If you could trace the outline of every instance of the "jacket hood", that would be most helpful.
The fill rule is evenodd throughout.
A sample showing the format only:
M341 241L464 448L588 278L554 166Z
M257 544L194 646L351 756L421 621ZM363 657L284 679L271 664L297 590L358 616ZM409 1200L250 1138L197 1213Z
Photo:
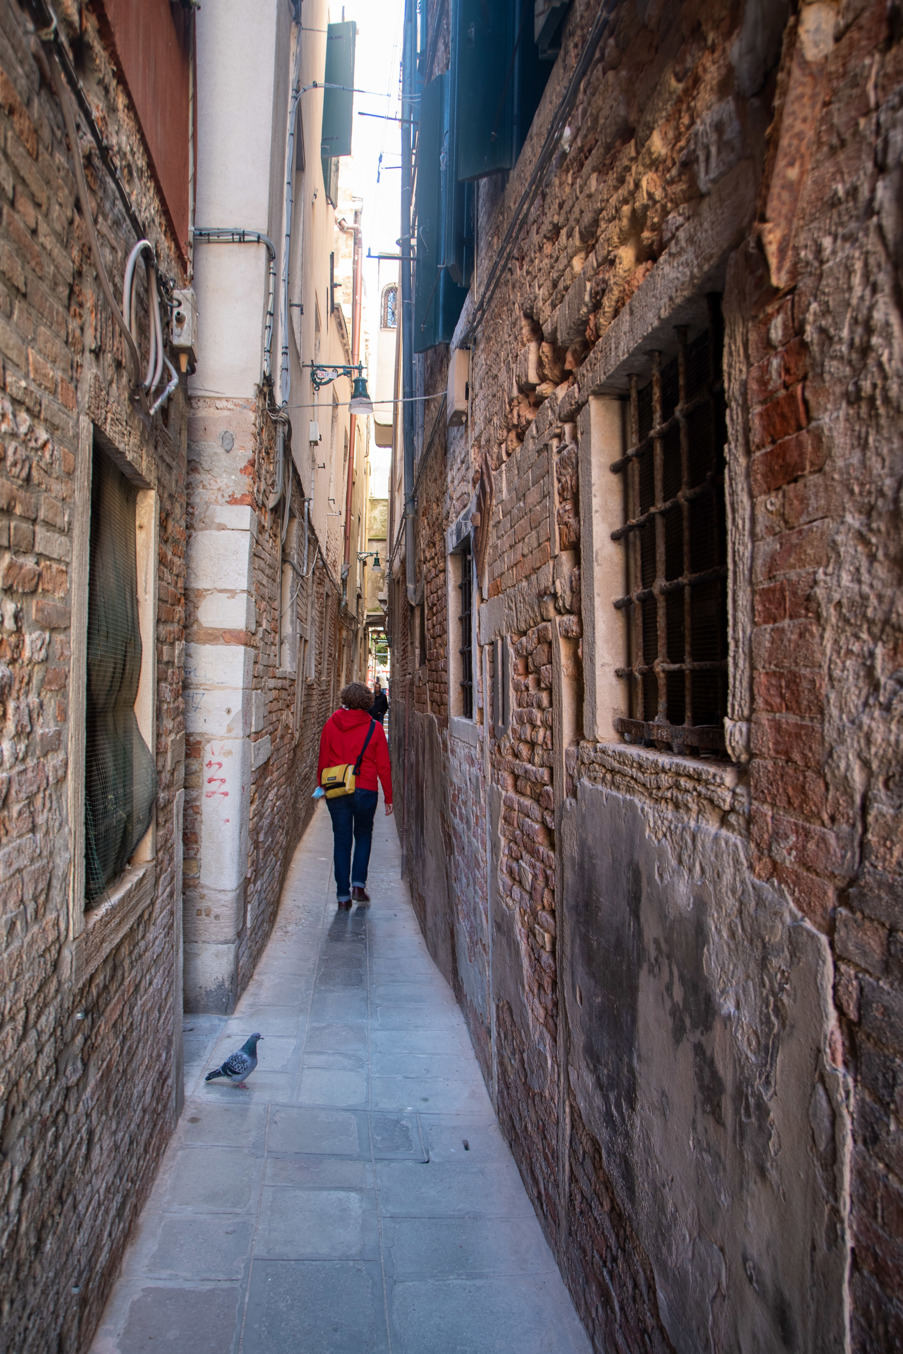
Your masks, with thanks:
M364 728L366 723L370 723L371 717L368 711L339 708L335 713L333 717L335 724L342 733L347 733L359 727Z

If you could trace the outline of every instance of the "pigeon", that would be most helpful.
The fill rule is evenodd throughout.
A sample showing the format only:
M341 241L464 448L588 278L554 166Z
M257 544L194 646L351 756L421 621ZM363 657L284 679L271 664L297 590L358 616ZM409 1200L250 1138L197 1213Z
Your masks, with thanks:
M257 1065L257 1043L263 1036L259 1033L253 1033L246 1041L240 1049L230 1055L221 1066L206 1075L205 1082L222 1077L232 1082L240 1089L247 1089L245 1083L247 1077L253 1072Z

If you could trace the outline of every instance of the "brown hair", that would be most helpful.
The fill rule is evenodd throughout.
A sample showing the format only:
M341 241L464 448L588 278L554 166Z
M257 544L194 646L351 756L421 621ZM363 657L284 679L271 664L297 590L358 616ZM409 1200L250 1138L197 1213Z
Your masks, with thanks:
M373 704L374 696L368 687L360 683L352 682L343 689L340 694L340 704L348 708L369 711Z

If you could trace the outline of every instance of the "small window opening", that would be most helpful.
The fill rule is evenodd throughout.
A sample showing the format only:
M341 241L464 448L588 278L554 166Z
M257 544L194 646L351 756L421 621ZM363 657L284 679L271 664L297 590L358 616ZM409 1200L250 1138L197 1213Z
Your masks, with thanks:
M626 452L611 468L623 477L626 522L611 537L625 542L628 592L614 603L627 615L629 662L617 674L628 682L629 717L615 720L615 727L626 739L682 753L724 753L723 721L727 708L727 539L724 487L725 403L721 371L722 331L718 298L709 297L709 326L691 341L685 328L676 329L678 356L665 364L660 354L653 354L652 378L644 384L631 378Z
M157 791L155 760L140 733L135 709L142 664L142 644L139 620L136 532L137 490L97 445L93 451L88 614L85 775L85 898L89 906L97 901L122 872L150 825Z
M462 715L468 719L473 719L473 656L472 633L472 548L469 538L460 551L460 563L461 577L458 586L461 594L460 613L461 644L459 650L461 665L460 687L462 700Z

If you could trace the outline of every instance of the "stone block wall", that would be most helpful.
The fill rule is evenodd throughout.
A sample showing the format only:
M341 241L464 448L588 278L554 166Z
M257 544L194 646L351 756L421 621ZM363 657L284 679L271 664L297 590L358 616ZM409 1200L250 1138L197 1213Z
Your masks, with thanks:
M282 540L285 499L270 507L277 483L275 427L263 392L256 401L194 398L189 443L189 531L186 684L187 719L185 881L186 1002L189 1010L230 1010L248 982L274 924L282 885L291 855L312 814L320 731L338 691L337 591L324 564L295 469L290 472L290 533Z
M4 1346L27 1354L84 1349L90 1339L120 1264L130 1225L144 1201L179 1107L181 1090L181 815L184 731L181 695L181 653L184 635L186 404L181 388L152 420L139 414L130 400L122 340L99 286L75 184L73 157L44 54L23 8L14 0L0 8L0 628L0 1067L0 1327ZM81 874L72 844L84 811L84 659L91 457L96 436L152 494L156 523L156 608L143 658L156 663L154 757L158 781L153 858L140 867L144 891L127 906L116 891L90 912L71 882ZM60 16L61 30L132 196L134 209L156 247L161 274L184 286L181 248L170 232L135 114L89 7L68 4ZM80 133L91 206L114 289L119 289L134 233L92 142Z
M471 422L465 430L418 434L418 588L422 581L429 663L415 672L400 593L393 592L393 688L399 719L392 745L405 787L405 864L430 946L463 1002L504 1130L598 1349L891 1349L902 1337L899 1299L900 923L900 553L900 249L901 28L882 3L716 6L699 1L673 6L572 4L560 57L516 168L478 185L476 279L458 331L480 316L471 343ZM609 537L624 515L605 419L634 374L715 291L723 317L727 444L729 698L725 758L693 758L625 744L612 731L625 700L614 671L625 660L611 603L625 588ZM450 718L449 655L457 642L447 580L449 538L472 510L484 455L492 466L494 505L476 634L480 683L469 737ZM598 21L605 26L539 191L529 181L573 67ZM491 716L500 642L510 650L510 722L498 731ZM513 222L517 244L484 313L479 297ZM425 392L444 389L444 349L420 364ZM484 962L488 1021L471 1000ZM430 44L439 72L446 47L442 32ZM429 803L429 830L415 821Z

